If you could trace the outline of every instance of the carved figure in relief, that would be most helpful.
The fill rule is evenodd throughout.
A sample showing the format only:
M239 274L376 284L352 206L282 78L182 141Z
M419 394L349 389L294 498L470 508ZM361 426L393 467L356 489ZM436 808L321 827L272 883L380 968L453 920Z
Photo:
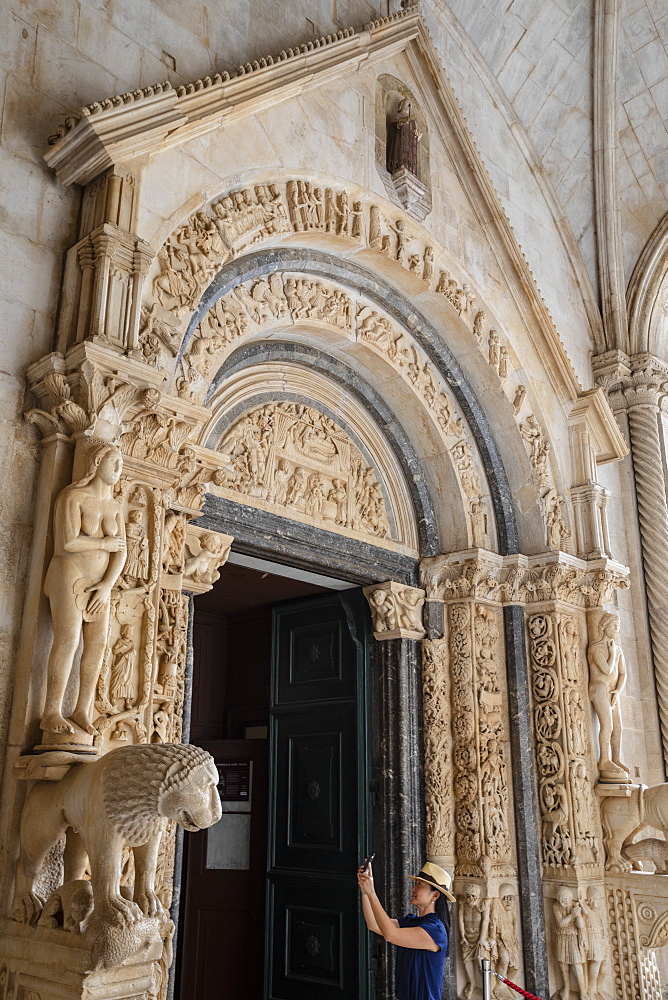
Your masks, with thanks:
M516 416L519 414L526 394L526 387L521 384L517 387L513 402L513 409Z
M455 460L461 485L467 497L474 499L479 499L483 493L479 477L473 465L473 457L470 449L467 443L462 441L457 444L452 448L451 452Z
M571 761L571 783L578 845L582 844L591 850L595 861L599 857L599 842L596 830L598 819L594 815L594 805L592 799L592 789L585 762L581 760Z
M369 236L369 248L376 248L380 246L381 242L381 215L378 206L372 205L370 209Z
M153 715L154 733L152 738L152 742L158 742L165 743L168 741L170 718L168 707L166 704L162 704L159 708Z
M473 327L473 333L478 343L481 344L483 336L483 326L486 315L483 310L478 310L474 318Z
M133 701L135 688L135 675L138 653L133 639L132 628L131 624L122 624L120 630L120 635L114 644L112 652L112 665L109 691L112 702L121 703L121 710L131 707Z
M547 463L549 451L549 445L534 415L530 414L524 423L520 424L520 432L528 451L537 486L546 486L548 482L548 476Z
M489 899L483 899L481 887L476 883L470 883L458 897L458 913L460 952L465 969L467 981L461 995L465 1000L469 1000L476 986L477 977L476 973L480 966L480 959L489 957L489 945L488 938L490 914Z
M185 539L185 521L183 515L170 509L165 516L163 539L162 560L162 567L164 572L170 574L177 574L182 572L183 566L183 551Z
M347 515L348 495L346 482L342 479L334 479L332 482L332 488L327 497L328 500L336 504L336 511L335 524L346 526L348 521Z
M499 353L499 358L498 373L501 380L504 381L508 375L508 369L509 355L507 350L504 346L500 346Z
M499 339L496 330L490 329L488 337L488 358L490 365L494 367L498 370L499 362Z
M397 605L400 627L408 630L423 631L422 614L422 610L425 599L423 592L414 588L407 588L397 593Z
M472 543L474 547L489 549L490 540L487 528L487 512L484 504L481 499L475 499L470 501L470 505L469 512L471 523Z
M425 249L423 259L423 270L422 277L425 282L430 283L433 276L434 270L434 250L432 246L426 246Z
M609 951L606 932L602 910L604 906L603 889L601 885L590 885L587 890L586 899L582 900L581 905L584 922L585 951L587 962L587 994L590 1000L604 1000L603 988Z
M67 932L78 934L82 933L82 924L93 910L93 894L91 882L86 879L74 879L65 883L48 897L36 925L53 929L60 928Z
M125 525L120 503L114 498L113 490L122 473L122 457L117 447L107 444L97 444L88 453L84 477L61 491L56 501L53 520L54 552L45 578L44 591L50 602L53 628L53 643L48 661L45 706L40 725L42 730L58 734L78 730L94 735L92 715L96 686L101 669L108 632L112 589L119 577L126 558ZM63 702L80 641L83 645L79 668L79 693L70 720L63 717Z
M406 98L400 101L397 111L390 119L387 128L387 150L386 163L388 172L392 174L402 169L406 169L417 177L418 169L418 145L421 135L417 122L413 114L410 100Z
M212 585L220 578L219 567L226 559L232 544L230 536L213 533L202 533L199 537L189 536L186 540L186 547L189 554L185 559L184 568L184 578L189 579L201 584Z
M160 842L167 820L172 820L191 832L207 828L220 819L221 809L217 788L218 773L209 753L190 745L155 744L117 748L93 762L74 764L60 781L36 781L27 795L21 818L20 840L21 848L17 866L13 916L21 922L35 923L44 904L35 891L45 854L66 834L67 880L81 878L89 863L96 915L131 924L143 916L161 916L166 912L156 892L155 877ZM135 874L132 902L121 893L122 858L125 845L133 849Z
M384 590L378 589L371 592L369 596L370 609L373 617L374 628L374 632L392 631L398 628L397 608L392 594Z
M599 620L597 637L589 643L587 655L589 667L589 695L599 720L599 772L601 777L608 780L629 781L629 770L621 761L622 720L619 699L626 682L626 671L624 655L617 641L620 625L617 615L604 612Z
M492 955L496 955L495 968L496 972L504 978L514 979L519 969L520 962L516 912L516 890L510 883L504 883L499 888L498 898L492 899L490 903L490 924L489 939L493 942Z
M141 586L148 580L149 566L149 546L147 536L141 522L142 516L141 510L133 509L129 513L126 525L126 534L127 556L119 586L123 589L130 589Z
M557 890L556 901L553 905L553 913L555 925L555 956L560 969L562 980L561 1000L569 1000L571 990L570 985L571 969L575 976L581 1000L587 1000L587 946L584 917L581 904L575 898L573 892L569 887L562 886Z

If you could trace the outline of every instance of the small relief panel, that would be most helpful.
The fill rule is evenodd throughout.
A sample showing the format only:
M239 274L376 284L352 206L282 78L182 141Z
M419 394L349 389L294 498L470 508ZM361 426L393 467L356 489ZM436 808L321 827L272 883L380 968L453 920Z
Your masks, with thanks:
M298 737L290 739L290 785L291 789L288 844L334 847L341 850L340 809L341 733L332 733L323 735Z
M304 982L332 985L342 987L341 949L342 941L342 921L343 915L340 911L308 909L288 906L286 910L287 926L286 977Z
M341 680L341 638L339 621L323 624L291 629L290 684L297 684L313 681L329 679Z

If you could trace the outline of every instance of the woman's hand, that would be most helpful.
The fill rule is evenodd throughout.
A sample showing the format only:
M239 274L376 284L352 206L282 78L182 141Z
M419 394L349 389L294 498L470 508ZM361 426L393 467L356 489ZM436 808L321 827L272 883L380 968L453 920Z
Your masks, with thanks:
M103 611L105 607L111 601L111 585L101 582L85 589L90 596L87 603L86 612L91 615L96 615Z
M122 552L126 551L126 546L125 539L121 536L107 536L99 540L99 547L106 551L111 553Z
M360 866L357 873L357 878L359 887L362 893L368 896L375 895L375 890L372 871L370 862L365 866Z

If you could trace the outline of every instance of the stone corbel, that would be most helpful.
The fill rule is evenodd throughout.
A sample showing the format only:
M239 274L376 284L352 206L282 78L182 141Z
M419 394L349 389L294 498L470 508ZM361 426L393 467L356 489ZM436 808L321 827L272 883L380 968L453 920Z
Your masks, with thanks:
M373 621L375 639L382 640L399 638L422 639L425 635L425 629L422 620L422 610L425 598L424 590L391 581L364 588L364 593L368 601Z
M189 524L186 531L184 568L183 569L183 589L198 594L209 591L220 576L220 570L227 560L234 537Z

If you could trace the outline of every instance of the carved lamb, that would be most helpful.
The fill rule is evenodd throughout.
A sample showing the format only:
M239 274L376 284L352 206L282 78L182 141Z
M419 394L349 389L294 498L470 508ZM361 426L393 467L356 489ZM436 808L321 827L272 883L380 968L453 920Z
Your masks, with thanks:
M155 744L119 748L92 762L75 763L60 781L37 781L29 792L22 812L20 838L21 847L17 871L13 913L17 921L33 923L39 918L44 902L34 891L47 853L66 834L64 882L82 878L89 860L96 918L103 915L130 923L143 916L163 916L164 910L155 892L155 874L161 835L169 818L189 831L198 831L217 823L221 816L217 770L210 754L193 745ZM135 876L133 900L125 899L121 891L122 854L125 844L134 850Z

